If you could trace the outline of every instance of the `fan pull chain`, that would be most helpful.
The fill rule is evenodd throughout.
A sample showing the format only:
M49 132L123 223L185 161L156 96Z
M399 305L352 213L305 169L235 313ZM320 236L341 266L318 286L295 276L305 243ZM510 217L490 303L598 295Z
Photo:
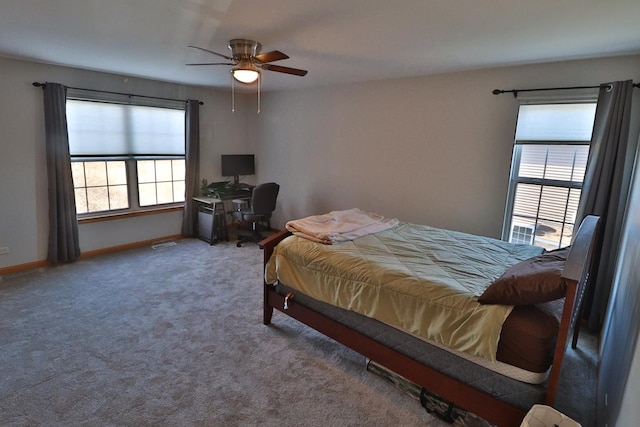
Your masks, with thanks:
M235 80L232 74L230 72L232 87L232 113L235 112L235 85L234 80Z
M260 103L261 99L260 100L261 92L261 73L258 73L257 86L257 114L259 114L261 109Z

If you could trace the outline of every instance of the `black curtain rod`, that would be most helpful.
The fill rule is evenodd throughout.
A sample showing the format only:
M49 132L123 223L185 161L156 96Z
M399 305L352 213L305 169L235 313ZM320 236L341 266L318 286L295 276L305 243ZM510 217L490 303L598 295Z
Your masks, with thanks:
M593 89L600 88L601 84L596 86L584 86L562 87L546 88L524 89L515 89L507 90L495 89L491 92L495 95L498 95L506 93L512 93L515 98L519 92L545 91L560 90L588 89ZM632 85L635 89L640 87L640 83L636 83Z
M132 97L155 99L171 101L184 102L188 101L183 100L168 98L141 95L137 95L119 92L107 91L101 90L80 88L74 87L67 87L71 89L83 90L100 93L114 94ZM41 87L44 89L47 83L33 82L33 86L37 87ZM199 105L204 105L205 102L199 101Z

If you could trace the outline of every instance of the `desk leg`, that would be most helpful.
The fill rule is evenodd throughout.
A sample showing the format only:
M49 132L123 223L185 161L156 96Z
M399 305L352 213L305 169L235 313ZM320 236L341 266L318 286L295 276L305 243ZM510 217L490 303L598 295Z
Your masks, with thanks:
M193 205L193 236L191 237L198 238L199 238L199 214L201 206L201 204L197 202L194 202Z
M219 229L219 236L221 240L224 239L224 241L229 241L228 231L227 227L226 218L226 213L224 207L224 205L222 205L222 209L220 213L219 212L220 218L220 220L218 225Z
M212 217L211 232L209 242L210 245L214 245L216 241L216 231L215 233L216 227L216 215L215 204L212 213Z
M214 204L212 212L212 223L210 241L210 245L222 240L229 241L226 226L226 220L225 215L224 202Z

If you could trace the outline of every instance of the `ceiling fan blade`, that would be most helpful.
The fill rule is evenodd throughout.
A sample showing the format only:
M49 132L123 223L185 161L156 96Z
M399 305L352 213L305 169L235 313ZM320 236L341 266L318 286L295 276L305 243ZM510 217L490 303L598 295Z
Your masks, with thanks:
M261 67L262 69L272 71L283 73L300 76L304 76L309 72L306 70L304 70L281 66L269 64L262 64Z
M287 59L290 57L289 56L279 51L275 50L276 51L272 51L255 55L255 58L262 63L267 63L282 60Z
M184 65L190 66L194 66L211 65L237 65L234 63L188 63Z
M188 47L196 49L215 55L229 60L233 60L233 58L216 52L203 48L197 46L189 45Z

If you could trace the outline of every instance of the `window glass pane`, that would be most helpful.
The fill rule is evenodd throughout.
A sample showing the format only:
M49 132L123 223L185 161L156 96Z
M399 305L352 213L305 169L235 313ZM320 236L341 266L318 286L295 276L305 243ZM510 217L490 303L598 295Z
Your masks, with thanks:
M548 250L558 249L560 246L560 242L563 230L563 223L561 222L548 221L540 220L535 227L535 235L533 244L544 248Z
M86 187L85 181L84 172L84 162L71 162L72 177L74 185L74 187Z
M547 154L547 146L543 145L517 145L516 147L521 150L521 156L519 172L519 176L533 178L542 178L544 177Z
M156 179L158 182L163 181L172 181L172 160L155 160L156 174Z
M139 202L140 206L148 206L157 204L156 199L156 183L140 183L138 186L139 192L138 197L139 195Z
M567 204L569 189L560 187L544 186L542 188L538 217L541 219L563 222L564 221L565 213L565 207Z
M569 197L567 205L567 210L566 217L565 221L572 224L575 224L577 214L578 206L581 194L581 189L570 189L569 193Z
M574 146L562 145L548 146L548 152L547 165L544 178L548 179L557 180L570 181L573 175L573 170L575 159L575 154L576 150Z
M171 182L158 182L157 185L157 204L172 203L173 201L173 187Z
M185 182L183 181L174 181L173 186L173 196L174 202L184 202L185 198Z
M564 247L569 245L572 243L574 224L576 223L569 223L571 224L566 224L562 234L560 243L559 247Z
M76 212L77 214L88 213L88 208L86 192L85 188L75 189L74 195L75 194Z
M102 186L100 187L91 187L87 188L88 210L89 212L104 211L109 210L109 204L107 186Z
M155 160L145 160L143 161L137 161L137 165L138 181L140 183L151 183L156 181L155 170Z
M86 179L86 186L89 187L98 186L102 186L107 185L107 179L105 161L97 161L95 162L84 162L85 173Z
M553 141L590 141L595 113L596 103L580 103L578 104L555 104L533 105L521 105L519 110L516 134L516 140Z
M128 192L126 184L125 185L109 186L109 193L110 209L125 209L129 207L128 196Z
M127 181L127 178L125 161L108 161L107 164L107 171L108 181L109 185L126 185Z
M179 159L181 160L172 160L173 180L184 181L186 178L185 160L183 159Z
M582 182L584 179L588 158L589 151L590 147L588 145L580 146L576 146L576 158L575 165L573 173L572 180Z
M513 215L532 218L537 218L538 208L541 192L541 186L528 184L518 184L516 188L515 198L513 210Z

